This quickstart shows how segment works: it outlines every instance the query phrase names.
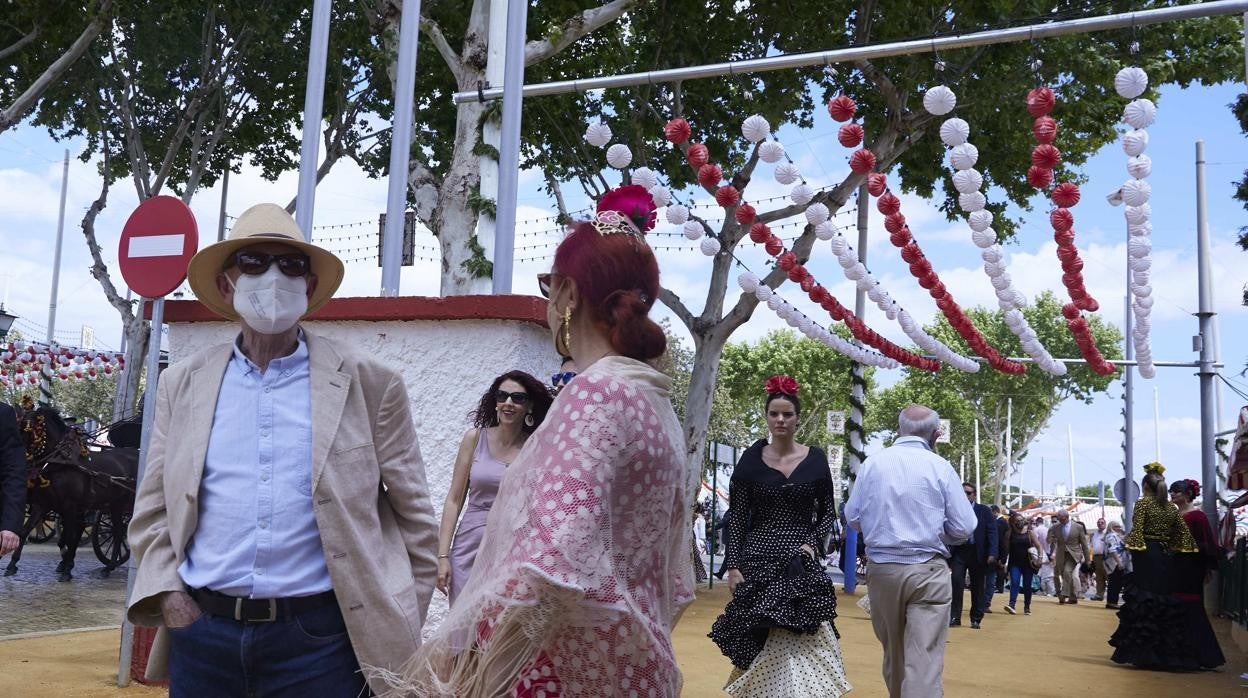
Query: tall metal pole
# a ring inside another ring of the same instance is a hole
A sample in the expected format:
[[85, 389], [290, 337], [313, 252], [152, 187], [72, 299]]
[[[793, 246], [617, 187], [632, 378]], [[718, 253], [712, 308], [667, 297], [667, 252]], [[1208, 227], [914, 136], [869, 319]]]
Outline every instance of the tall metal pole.
[[1007, 426], [1005, 438], [1006, 442], [1004, 446], [1006, 457], [1006, 469], [1005, 476], [1001, 479], [1008, 495], [1008, 482], [1014, 470], [1012, 443], [1013, 439], [1012, 426], [1012, 397], [1007, 399]]
[[[161, 345], [165, 299], [161, 297], [149, 301], [152, 305], [151, 329], [146, 360], [146, 376], [141, 427], [141, 446], [137, 468], [136, 483], [142, 482], [150, 449], [157, 398], [157, 391], [159, 376], [159, 362]], [[134, 633], [133, 626], [123, 618], [122, 633], [117, 680], [117, 685], [123, 687], [128, 685]], [[127, 587], [127, 598], [131, 596], [137, 571], [136, 561], [132, 556], [128, 562]]]
[[403, 0], [396, 76], [395, 99], [387, 195], [387, 210], [381, 250], [382, 273], [380, 295], [385, 296], [399, 296], [404, 232], [405, 232], [409, 165], [413, 118], [414, 86], [416, 77], [417, 49], [419, 34], [420, 0]]
[[980, 446], [980, 438], [978, 417], [974, 422], [974, 439], [975, 443], [974, 460], [977, 492], [981, 487], [981, 469]]
[[[1202, 490], [1207, 493], [1202, 499], [1202, 509], [1211, 522], [1217, 521], [1217, 483], [1216, 472], [1217, 456], [1215, 448], [1215, 405], [1213, 388], [1215, 379], [1214, 356], [1214, 345], [1211, 335], [1211, 325], [1215, 314], [1213, 308], [1212, 277], [1210, 263], [1210, 245], [1206, 205], [1205, 149], [1203, 140], [1197, 140], [1196, 145], [1196, 170], [1198, 283], [1199, 369], [1201, 428]], [[1206, 593], [1206, 599], [1211, 601], [1217, 598], [1216, 594]]]
[[[489, 0], [488, 37], [484, 77], [487, 86], [501, 85], [504, 81], [507, 33], [507, 0]], [[493, 153], [485, 152], [478, 156], [480, 194], [482, 198], [498, 202], [500, 174], [499, 163], [501, 138], [500, 119], [492, 118], [484, 121], [481, 126], [481, 139], [484, 144], [493, 148]], [[493, 259], [498, 226], [494, 215], [484, 210], [478, 217], [476, 232], [477, 242], [485, 251], [487, 258]], [[470, 282], [474, 293], [489, 293], [492, 288], [492, 279], [474, 279]]]
[[331, 0], [314, 0], [309, 46], [308, 68], [305, 95], [304, 116], [298, 189], [296, 204], [296, 220], [308, 240], [312, 240], [312, 228], [322, 115], [331, 4]]
[[1160, 427], [1159, 390], [1155, 385], [1153, 389], [1154, 425], [1155, 449], [1155, 462], [1162, 462], [1162, 457]]
[[1043, 499], [1045, 492], [1045, 470], [1046, 462], [1044, 457], [1042, 455], [1041, 460], [1041, 475], [1040, 498]]
[[[1123, 518], [1124, 530], [1130, 530], [1135, 500], [1135, 492], [1132, 486], [1134, 479], [1133, 471], [1134, 465], [1134, 388], [1135, 370], [1128, 366], [1124, 371], [1124, 456], [1123, 464], [1124, 474], [1124, 483]], [[1134, 359], [1134, 343], [1132, 337], [1133, 316], [1131, 306], [1131, 296], [1129, 291], [1125, 298], [1124, 313], [1124, 332], [1125, 358], [1129, 360]], [[1129, 287], [1131, 271], [1128, 263], [1127, 282]]]
[[222, 191], [220, 199], [217, 238], [218, 242], [223, 241], [225, 237], [227, 203], [230, 169], [227, 164], [222, 180]]
[[1073, 445], [1073, 433], [1071, 425], [1068, 424], [1067, 432], [1068, 438], [1068, 457], [1070, 476], [1070, 492], [1072, 504], [1078, 504], [1076, 488], [1077, 488], [1075, 477], [1075, 465]]
[[[59, 291], [59, 280], [63, 243], [63, 235], [67, 194], [69, 155], [68, 149], [64, 151], [63, 172], [60, 200], [60, 207], [55, 246], [46, 340], [49, 345], [55, 343], [56, 316]], [[39, 404], [46, 405], [51, 404], [51, 381], [53, 377], [51, 369], [42, 365], [40, 371], [39, 396]]]
[[[852, 492], [853, 482], [865, 457], [863, 434], [863, 427], [865, 416], [865, 380], [864, 367], [855, 361], [851, 367], [850, 425], [847, 431], [847, 458], [851, 475], [848, 487]], [[869, 231], [870, 196], [865, 181], [859, 188], [857, 199], [858, 257], [860, 262], [866, 263]], [[845, 538], [846, 550], [844, 576], [844, 590], [853, 593], [857, 583], [855, 570], [858, 532], [847, 527]], [[858, 289], [855, 296], [855, 314], [861, 319], [866, 311], [865, 291]]]
[[515, 0], [507, 2], [507, 36], [504, 72], [502, 120], [500, 139], [499, 181], [493, 267], [493, 293], [498, 294], [511, 294], [514, 257], [515, 212], [517, 200], [524, 72], [524, 59], [528, 2]]

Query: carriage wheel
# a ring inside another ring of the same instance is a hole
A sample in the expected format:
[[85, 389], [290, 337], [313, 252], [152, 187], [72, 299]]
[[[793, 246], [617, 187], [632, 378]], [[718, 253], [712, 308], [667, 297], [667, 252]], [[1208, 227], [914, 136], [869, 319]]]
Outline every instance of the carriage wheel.
[[31, 531], [27, 539], [28, 543], [37, 544], [44, 543], [54, 538], [59, 536], [60, 528], [59, 516], [54, 512], [49, 511], [45, 516]]
[[93, 550], [100, 561], [109, 570], [115, 569], [123, 564], [130, 558], [130, 548], [126, 535], [130, 514], [124, 514], [120, 522], [114, 522], [109, 514], [101, 512], [96, 520], [92, 529], [91, 538]]

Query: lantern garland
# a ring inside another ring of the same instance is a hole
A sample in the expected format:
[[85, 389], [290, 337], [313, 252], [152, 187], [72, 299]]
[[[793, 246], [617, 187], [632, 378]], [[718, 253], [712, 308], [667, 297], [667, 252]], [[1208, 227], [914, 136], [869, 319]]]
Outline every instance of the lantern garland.
[[[992, 346], [966, 315], [941, 281], [912, 235], [901, 211], [901, 200], [888, 189], [886, 175], [873, 171], [877, 161], [876, 157], [868, 148], [860, 148], [852, 154], [849, 161], [851, 170], [867, 177], [868, 192], [877, 198], [877, 209], [885, 215], [885, 225], [893, 245], [901, 249], [902, 259], [908, 263], [911, 273], [936, 301], [937, 305], [958, 334], [995, 369], [1010, 374], [1020, 374], [1026, 371], [1026, 365], [1005, 358]], [[925, 106], [934, 113], [948, 113], [956, 102], [956, 97], [946, 88], [931, 96], [925, 95]], [[829, 112], [835, 120], [847, 121], [853, 117], [856, 107], [852, 99], [841, 94], [829, 103]], [[972, 167], [978, 154], [973, 145], [964, 144], [951, 151], [951, 158], [957, 165], [968, 161]], [[850, 124], [841, 127], [843, 133]]]
[[[1063, 182], [1051, 187], [1048, 194], [1055, 207], [1050, 213], [1050, 219], [1063, 272], [1062, 281], [1072, 302], [1063, 305], [1063, 315], [1083, 357], [1094, 372], [1103, 375], [1114, 373], [1117, 367], [1105, 360], [1097, 347], [1089, 324], [1082, 311], [1095, 312], [1100, 306], [1087, 291], [1082, 272], [1083, 264], [1075, 244], [1074, 217], [1070, 209], [1080, 201], [1079, 187], [1070, 182]], [[1061, 152], [1053, 145], [1057, 131], [1056, 121], [1049, 115], [1055, 106], [1056, 99], [1052, 90], [1045, 85], [1029, 90], [1026, 99], [1026, 108], [1035, 119], [1032, 130], [1038, 144], [1033, 150], [1031, 167], [1028, 172], [1028, 181], [1036, 188], [1043, 191], [1054, 182], [1053, 170], [1061, 161]]]
[[[858, 363], [883, 368], [896, 368], [899, 364], [898, 360], [889, 356], [862, 348], [848, 341], [814, 321], [789, 303], [765, 284], [755, 275], [747, 271], [738, 276], [738, 284], [746, 293], [752, 293], [764, 304], [788, 324], [812, 339], [820, 342]], [[849, 317], [857, 318], [850, 313]]]
[[100, 376], [112, 376], [114, 372], [124, 370], [124, 355], [120, 353], [99, 351], [39, 342], [15, 342], [0, 346], [0, 386], [38, 385], [40, 373], [46, 370], [50, 378], [57, 378], [62, 381], [87, 379], [92, 380]]
[[1157, 112], [1153, 101], [1139, 97], [1148, 86], [1148, 76], [1141, 68], [1133, 66], [1120, 70], [1113, 81], [1119, 95], [1132, 101], [1125, 106], [1122, 120], [1133, 129], [1123, 134], [1121, 142], [1128, 159], [1127, 168], [1130, 177], [1120, 189], [1129, 236], [1127, 247], [1130, 280], [1131, 306], [1135, 321], [1131, 339], [1134, 345], [1138, 371], [1143, 378], [1150, 379], [1156, 375], [1149, 340], [1153, 301], [1150, 282], [1151, 254], [1151, 208], [1149, 202], [1151, 187], [1145, 179], [1151, 174], [1152, 161], [1144, 152], [1148, 143], [1147, 127], [1152, 124]]
[[[970, 141], [970, 125], [964, 120], [953, 116], [942, 123], [939, 130], [940, 139], [949, 149], [953, 186], [959, 193], [958, 202], [966, 217], [973, 243], [982, 250], [983, 268], [993, 287], [1006, 325], [1019, 340], [1022, 348], [1035, 361], [1036, 365], [1050, 375], [1058, 376], [1066, 374], [1066, 364], [1055, 360], [1041, 342], [1022, 311], [1026, 304], [1024, 296], [1012, 286], [1012, 281], [1006, 269], [1003, 251], [991, 226], [993, 218], [991, 212], [986, 210], [986, 197], [981, 191], [984, 184], [983, 177], [974, 167], [979, 152]], [[956, 95], [949, 87], [940, 85], [929, 89], [924, 98], [924, 106], [932, 115], [943, 116], [949, 113], [956, 104]]]

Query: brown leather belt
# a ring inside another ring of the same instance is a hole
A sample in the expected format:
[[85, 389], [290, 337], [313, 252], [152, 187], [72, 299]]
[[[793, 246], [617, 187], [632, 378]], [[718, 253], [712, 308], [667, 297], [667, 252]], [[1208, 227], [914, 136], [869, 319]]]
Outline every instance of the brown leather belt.
[[189, 593], [205, 613], [246, 623], [265, 623], [288, 619], [302, 613], [336, 603], [336, 596], [332, 590], [309, 596], [265, 599], [234, 597], [207, 589], [192, 589]]

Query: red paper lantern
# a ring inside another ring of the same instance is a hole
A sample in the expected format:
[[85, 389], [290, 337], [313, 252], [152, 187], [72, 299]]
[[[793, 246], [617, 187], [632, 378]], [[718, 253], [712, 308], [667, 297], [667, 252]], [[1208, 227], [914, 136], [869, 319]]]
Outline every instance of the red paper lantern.
[[729, 208], [740, 202], [740, 195], [737, 189], [730, 185], [726, 185], [718, 188], [715, 194], [715, 198], [720, 207]]
[[890, 192], [888, 192], [879, 197], [877, 201], [877, 208], [882, 214], [887, 215], [897, 214], [900, 210], [900, 201], [898, 197]]
[[1054, 146], [1050, 144], [1041, 144], [1034, 147], [1031, 156], [1031, 161], [1034, 166], [1041, 167], [1047, 169], [1054, 169], [1061, 161], [1061, 152]]
[[919, 268], [919, 275], [931, 277], [934, 284], [938, 279], [933, 272], [933, 267], [930, 261], [925, 258], [922, 258], [914, 264]]
[[823, 286], [814, 286], [816, 287], [809, 292], [810, 299], [815, 303], [820, 305], [824, 304], [829, 297], [829, 292]]
[[1080, 286], [1072, 288], [1068, 288], [1068, 294], [1071, 299], [1077, 303], [1087, 297], [1086, 290]]
[[1061, 278], [1063, 285], [1069, 289], [1075, 287], [1082, 285], [1082, 277], [1078, 274], [1068, 272], [1063, 274]]
[[803, 265], [797, 264], [788, 270], [788, 277], [791, 281], [799, 283], [809, 276], [809, 274]]
[[687, 161], [693, 168], [698, 169], [707, 164], [709, 160], [709, 151], [705, 145], [697, 143], [689, 145], [686, 155]]
[[749, 233], [750, 238], [754, 243], [763, 244], [767, 242], [771, 235], [771, 231], [767, 225], [762, 222], [751, 225]]
[[1028, 112], [1034, 117], [1040, 117], [1050, 113], [1055, 105], [1055, 96], [1053, 92], [1050, 88], [1042, 86], [1033, 89], [1028, 92], [1026, 99], [1026, 104]]
[[1064, 261], [1062, 265], [1064, 271], [1071, 273], [1079, 274], [1084, 267], [1084, 262], [1076, 256], [1072, 259], [1068, 261]]
[[1080, 316], [1080, 311], [1077, 306], [1072, 303], [1065, 303], [1062, 308], [1062, 315], [1069, 320], [1077, 318]]
[[1057, 133], [1057, 123], [1051, 116], [1041, 116], [1035, 119], [1032, 129], [1036, 141], [1043, 144], [1053, 143]]
[[853, 99], [845, 95], [840, 95], [830, 101], [827, 106], [829, 114], [833, 119], [839, 122], [847, 121], [855, 116], [856, 108], [856, 104]]
[[664, 128], [664, 133], [665, 137], [668, 141], [678, 145], [687, 142], [691, 135], [691, 128], [687, 121], [683, 118], [679, 117], [668, 121]]
[[838, 131], [838, 139], [842, 146], [849, 148], [856, 148], [862, 143], [865, 137], [865, 131], [862, 126], [856, 123], [848, 123], [841, 126]]
[[868, 174], [876, 166], [876, 157], [869, 149], [859, 149], [852, 154], [849, 162], [851, 170], [858, 174]]
[[1034, 165], [1029, 168], [1027, 175], [1027, 179], [1030, 185], [1037, 189], [1044, 189], [1052, 183], [1054, 176], [1053, 170]]
[[1050, 222], [1055, 231], [1068, 231], [1073, 227], [1074, 219], [1073, 213], [1067, 208], [1056, 208], [1050, 214]]
[[[756, 211], [754, 207], [747, 203], [742, 203], [738, 208], [734, 215], [736, 220], [740, 225], [747, 226], [751, 226], [754, 222], [756, 215]], [[755, 242], [761, 242], [756, 239]]]
[[770, 255], [774, 257], [782, 253], [784, 249], [784, 245], [778, 238], [771, 234], [765, 243], [765, 251]]
[[902, 247], [911, 241], [912, 237], [908, 228], [903, 228], [895, 232], [890, 234], [890, 242], [897, 247]]
[[903, 214], [896, 213], [885, 216], [885, 228], [890, 233], [895, 233], [905, 228], [906, 226], [906, 220]]
[[1099, 303], [1089, 295], [1082, 299], [1082, 308], [1089, 312], [1096, 312], [1099, 308]]
[[1060, 245], [1057, 251], [1058, 258], [1065, 264], [1078, 258], [1078, 250], [1071, 245]]
[[947, 289], [943, 282], [938, 281], [929, 291], [930, 295], [935, 299], [939, 300], [944, 298], [948, 298], [952, 305], [952, 297], [948, 295]]
[[1075, 206], [1080, 200], [1080, 192], [1078, 186], [1069, 182], [1063, 182], [1055, 187], [1051, 193], [1051, 200], [1060, 207], [1069, 208]]
[[817, 286], [814, 278], [808, 275], [800, 281], [800, 287], [803, 292], [807, 292], [808, 294]]
[[900, 249], [900, 255], [905, 262], [912, 264], [922, 258], [922, 253], [920, 248], [912, 241]]
[[[708, 188], [716, 186], [721, 180], [723, 176], [722, 168], [715, 164], [704, 164], [698, 168], [697, 176], [699, 183]], [[693, 149], [691, 146], [690, 151], [690, 157], [692, 158]]]
[[887, 178], [884, 173], [872, 172], [867, 177], [867, 184], [869, 193], [873, 196], [879, 197], [887, 190]]
[[1065, 230], [1063, 231], [1055, 231], [1054, 238], [1060, 247], [1072, 245], [1075, 237], [1075, 234], [1073, 230]]
[[953, 300], [950, 296], [946, 295], [936, 299], [936, 303], [937, 307], [943, 311], [947, 311], [953, 304]]
[[777, 262], [779, 267], [787, 272], [798, 264], [796, 256], [792, 251], [785, 251], [777, 256]]

